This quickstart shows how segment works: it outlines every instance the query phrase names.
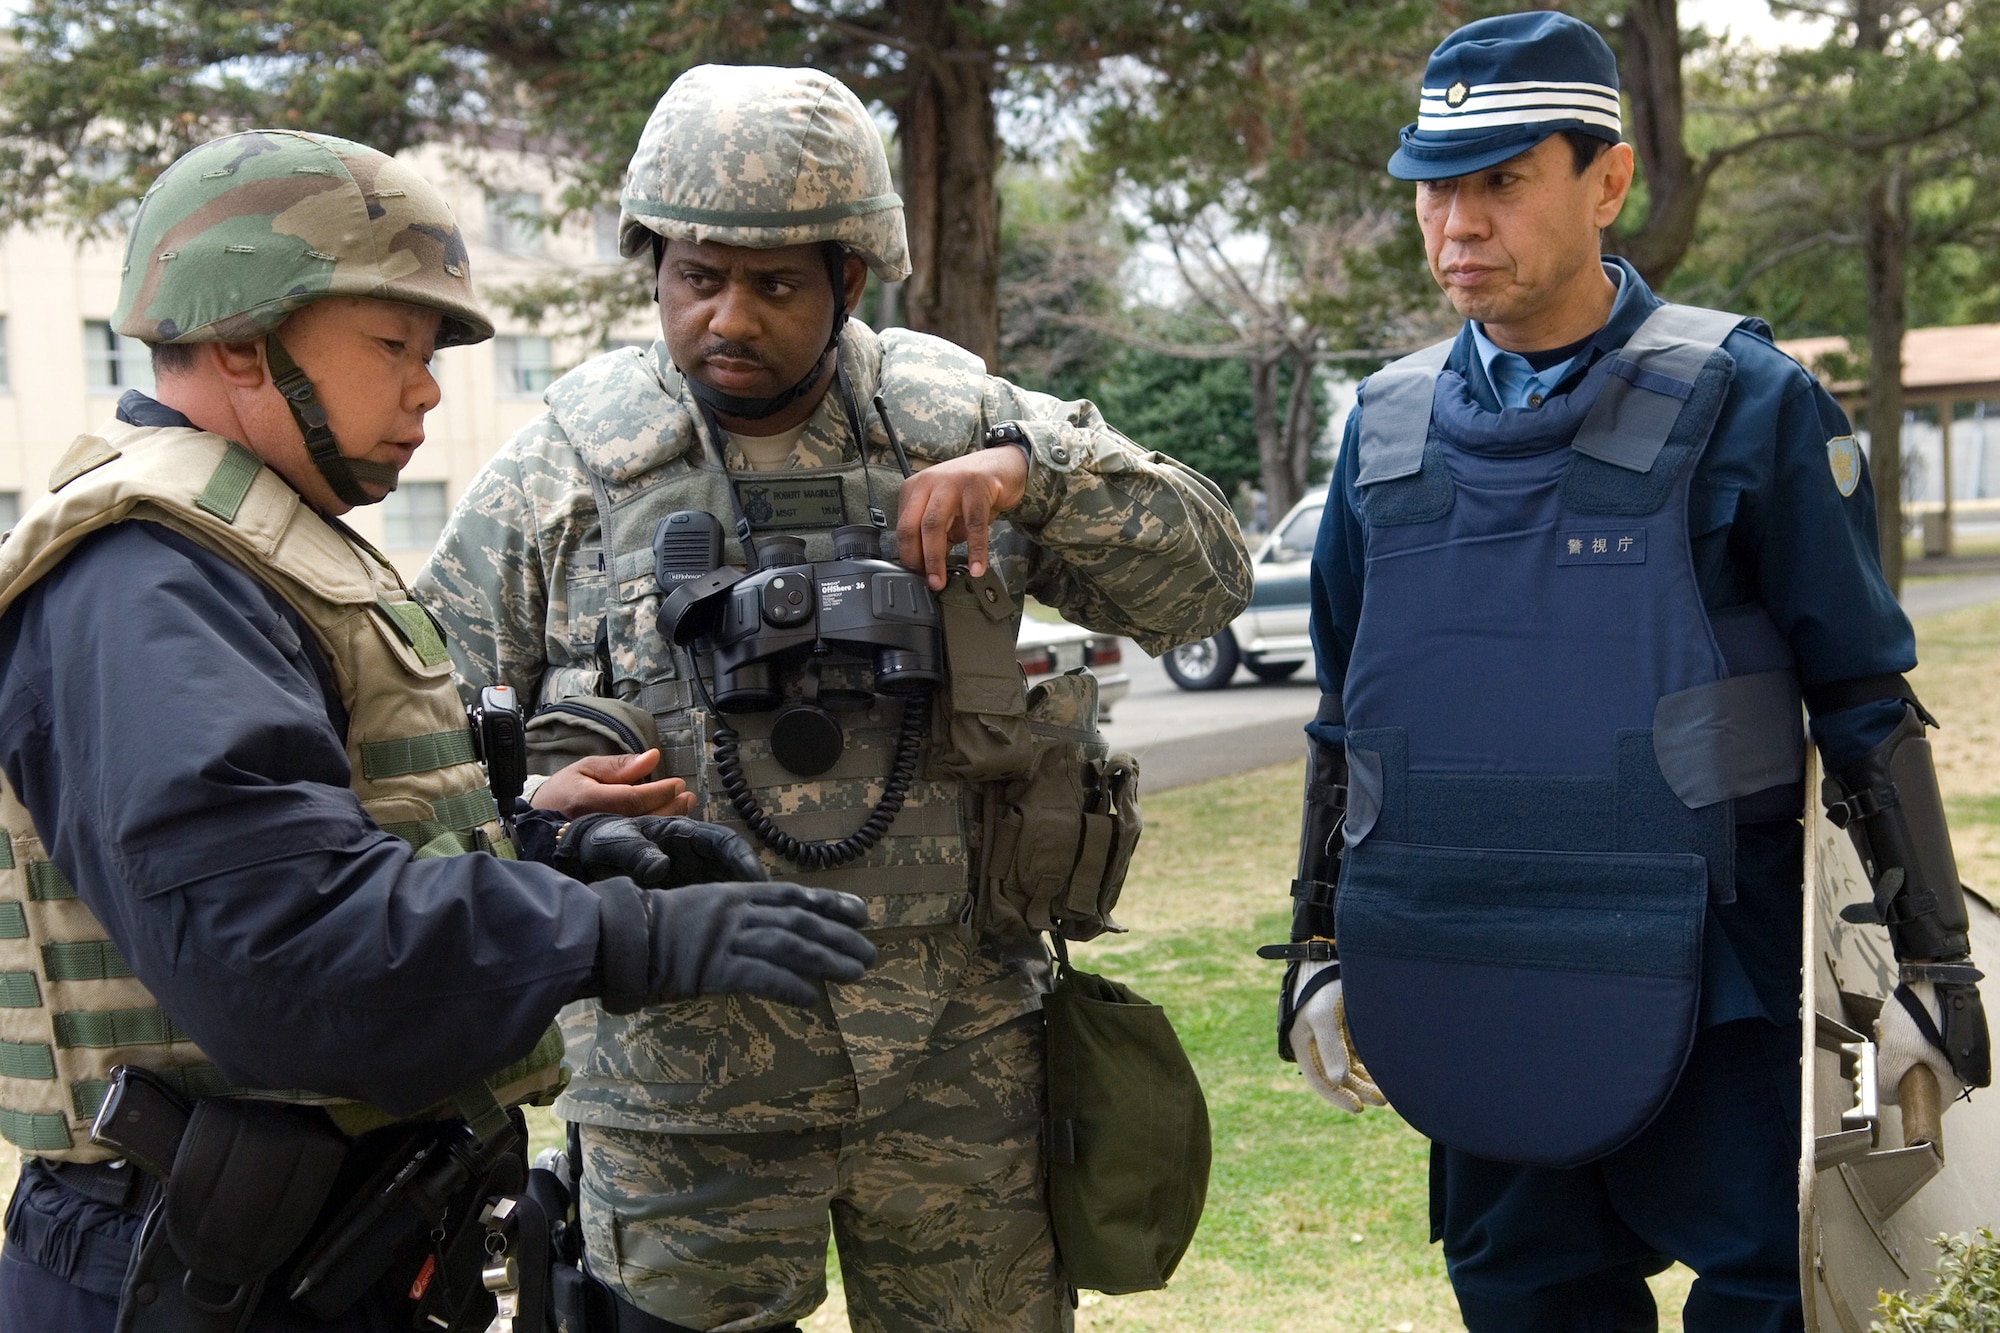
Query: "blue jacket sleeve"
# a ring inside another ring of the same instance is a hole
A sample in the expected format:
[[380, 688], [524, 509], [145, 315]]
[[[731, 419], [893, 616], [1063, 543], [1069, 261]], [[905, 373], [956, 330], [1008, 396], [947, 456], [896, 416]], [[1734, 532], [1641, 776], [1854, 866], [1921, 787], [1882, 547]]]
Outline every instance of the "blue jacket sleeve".
[[414, 861], [407, 845], [376, 827], [351, 791], [337, 704], [330, 717], [323, 662], [293, 611], [237, 567], [157, 525], [128, 521], [88, 538], [0, 620], [0, 763], [61, 866], [139, 978], [235, 1084], [302, 1088], [363, 1099], [398, 1114], [412, 1112], [527, 1054], [559, 1007], [585, 990], [597, 954], [597, 899], [589, 889], [546, 867], [479, 854]]
[[1345, 729], [1340, 700], [1361, 609], [1364, 544], [1359, 512], [1356, 440], [1360, 408], [1358, 404], [1348, 417], [1320, 525], [1310, 572], [1310, 634], [1315, 652], [1316, 670], [1322, 698], [1316, 717], [1306, 725], [1307, 734], [1329, 746], [1344, 745]]
[[[1728, 345], [1739, 361], [1738, 375], [1697, 488], [1712, 520], [1728, 520], [1727, 553], [1715, 552], [1736, 572], [1741, 594], [1716, 598], [1712, 591], [1721, 578], [1704, 578], [1713, 605], [1734, 603], [1745, 593], [1763, 604], [1793, 648], [1802, 685], [1810, 687], [1839, 681], [1904, 673], [1916, 666], [1914, 631], [1881, 572], [1873, 485], [1865, 464], [1850, 492], [1843, 496], [1830, 461], [1829, 441], [1852, 434], [1846, 414], [1817, 381], [1761, 339], [1739, 332]], [[1903, 714], [1899, 702], [1882, 701], [1814, 715], [1811, 729], [1830, 769], [1851, 764], [1892, 730]], [[1696, 532], [1697, 563], [1703, 563], [1702, 533]]]

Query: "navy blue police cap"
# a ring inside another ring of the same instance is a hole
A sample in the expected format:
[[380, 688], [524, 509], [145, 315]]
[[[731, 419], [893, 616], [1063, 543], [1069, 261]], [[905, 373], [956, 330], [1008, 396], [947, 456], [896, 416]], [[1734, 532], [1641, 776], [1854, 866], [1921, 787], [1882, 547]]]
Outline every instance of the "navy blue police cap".
[[1483, 170], [1527, 151], [1555, 133], [1573, 129], [1618, 144], [1622, 137], [1618, 76], [1614, 54], [1593, 27], [1563, 13], [1536, 11], [1477, 20], [1457, 30], [1433, 51], [1424, 76], [1417, 123], [1404, 128], [1387, 170], [1395, 178], [1415, 181], [1445, 179]]

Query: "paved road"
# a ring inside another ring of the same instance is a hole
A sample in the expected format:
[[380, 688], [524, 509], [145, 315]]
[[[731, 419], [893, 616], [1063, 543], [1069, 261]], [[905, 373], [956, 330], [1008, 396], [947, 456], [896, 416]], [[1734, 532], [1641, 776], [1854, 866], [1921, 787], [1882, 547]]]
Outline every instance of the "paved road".
[[1117, 706], [1105, 733], [1115, 747], [1131, 751], [1140, 761], [1143, 789], [1155, 791], [1287, 761], [1303, 754], [1302, 726], [1318, 707], [1318, 690], [1308, 669], [1283, 684], [1263, 684], [1241, 671], [1229, 689], [1196, 693], [1183, 691], [1171, 683], [1161, 666], [1127, 641], [1124, 660], [1132, 679], [1131, 692]]
[[1907, 612], [1914, 618], [1959, 610], [2000, 599], [2000, 573], [1965, 577], [1932, 579], [1928, 578], [1906, 581], [1901, 600]]
[[[1104, 729], [1112, 744], [1139, 757], [1144, 789], [1156, 791], [1288, 761], [1303, 755], [1302, 727], [1317, 708], [1318, 693], [1310, 671], [1304, 669], [1290, 681], [1275, 685], [1259, 683], [1242, 670], [1227, 690], [1197, 693], [1178, 690], [1159, 664], [1127, 641], [1124, 660], [1132, 680], [1131, 693], [1114, 708], [1114, 720]], [[1936, 615], [2000, 599], [2000, 573], [1965, 577], [1916, 579], [1906, 584], [1902, 601], [1912, 617]]]

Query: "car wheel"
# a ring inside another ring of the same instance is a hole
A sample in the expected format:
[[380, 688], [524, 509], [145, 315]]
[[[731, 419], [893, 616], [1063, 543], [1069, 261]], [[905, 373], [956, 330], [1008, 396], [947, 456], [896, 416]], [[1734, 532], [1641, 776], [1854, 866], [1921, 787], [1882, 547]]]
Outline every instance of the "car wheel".
[[1228, 685], [1241, 658], [1232, 633], [1225, 629], [1210, 637], [1171, 649], [1162, 660], [1162, 665], [1175, 684], [1184, 690], [1199, 691], [1220, 689]]
[[1288, 679], [1297, 673], [1305, 663], [1301, 661], [1269, 662], [1249, 658], [1244, 664], [1247, 668], [1259, 681], [1267, 683], [1277, 683]]

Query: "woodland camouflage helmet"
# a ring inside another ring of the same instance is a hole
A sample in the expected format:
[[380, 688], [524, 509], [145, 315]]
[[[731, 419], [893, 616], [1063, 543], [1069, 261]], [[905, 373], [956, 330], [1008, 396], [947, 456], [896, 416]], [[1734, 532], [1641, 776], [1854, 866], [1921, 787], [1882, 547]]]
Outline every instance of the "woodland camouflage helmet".
[[154, 344], [252, 340], [271, 331], [296, 309], [326, 297], [347, 296], [400, 302], [440, 313], [439, 348], [485, 341], [494, 332], [473, 291], [465, 242], [448, 207], [435, 188], [414, 169], [370, 147], [331, 136], [283, 130], [251, 130], [213, 140], [184, 154], [156, 180], [143, 199], [128, 242], [115, 325], [120, 333]]
[[342, 454], [313, 384], [282, 344], [277, 329], [296, 309], [333, 296], [392, 301], [438, 313], [437, 348], [489, 340], [494, 329], [474, 294], [464, 240], [444, 199], [417, 171], [372, 148], [336, 137], [284, 130], [251, 130], [213, 140], [182, 155], [148, 189], [131, 228], [114, 322], [119, 332], [154, 345], [263, 340], [273, 384], [283, 396], [316, 469], [338, 497], [351, 506], [375, 502], [362, 483], [395, 490], [395, 467]]
[[857, 96], [837, 79], [814, 69], [707, 65], [685, 71], [659, 100], [642, 134], [621, 191], [620, 249], [627, 258], [647, 251], [654, 237], [763, 249], [832, 241], [860, 255], [883, 281], [901, 281], [911, 273], [901, 198], [896, 194], [878, 128]]

